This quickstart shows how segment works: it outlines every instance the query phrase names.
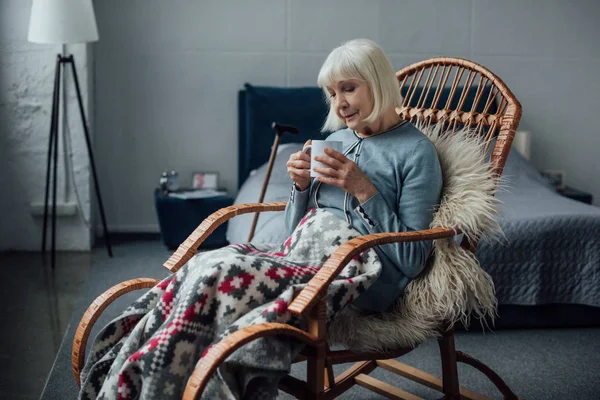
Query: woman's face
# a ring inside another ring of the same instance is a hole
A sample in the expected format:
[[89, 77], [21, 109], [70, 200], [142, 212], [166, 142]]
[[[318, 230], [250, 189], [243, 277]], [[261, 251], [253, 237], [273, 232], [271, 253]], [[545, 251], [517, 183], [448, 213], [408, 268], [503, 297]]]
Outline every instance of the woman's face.
[[367, 125], [364, 119], [370, 115], [374, 106], [374, 100], [370, 89], [364, 80], [356, 79], [336, 81], [332, 86], [325, 87], [329, 93], [331, 104], [335, 111], [338, 117], [344, 121], [348, 128], [360, 133], [364, 131]]

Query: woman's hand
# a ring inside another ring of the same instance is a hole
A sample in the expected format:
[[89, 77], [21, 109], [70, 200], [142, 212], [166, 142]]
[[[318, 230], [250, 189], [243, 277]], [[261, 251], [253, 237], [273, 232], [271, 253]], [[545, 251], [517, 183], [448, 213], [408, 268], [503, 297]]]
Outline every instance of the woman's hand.
[[327, 165], [327, 167], [315, 167], [314, 170], [320, 174], [316, 179], [324, 183], [334, 185], [340, 187], [341, 189], [357, 198], [361, 204], [377, 193], [377, 190], [369, 178], [356, 164], [341, 153], [329, 148], [325, 148], [326, 156], [315, 156], [315, 160]]
[[[291, 154], [286, 164], [288, 174], [298, 190], [305, 190], [310, 184], [310, 148], [307, 152], [301, 151]], [[305, 146], [309, 145], [313, 142], [310, 140], [303, 145]]]

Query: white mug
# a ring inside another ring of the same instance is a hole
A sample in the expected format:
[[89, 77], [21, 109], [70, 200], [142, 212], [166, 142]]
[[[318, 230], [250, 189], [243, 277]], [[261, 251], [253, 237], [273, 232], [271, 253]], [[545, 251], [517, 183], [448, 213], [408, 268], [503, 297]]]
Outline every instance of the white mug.
[[304, 146], [303, 151], [305, 152], [309, 149], [311, 149], [311, 167], [310, 176], [315, 177], [319, 176], [319, 173], [315, 172], [313, 168], [315, 167], [328, 167], [320, 162], [314, 160], [314, 156], [325, 156], [327, 155], [324, 151], [325, 148], [330, 148], [338, 152], [343, 153], [343, 142], [339, 141], [319, 140], [312, 140], [311, 145]]

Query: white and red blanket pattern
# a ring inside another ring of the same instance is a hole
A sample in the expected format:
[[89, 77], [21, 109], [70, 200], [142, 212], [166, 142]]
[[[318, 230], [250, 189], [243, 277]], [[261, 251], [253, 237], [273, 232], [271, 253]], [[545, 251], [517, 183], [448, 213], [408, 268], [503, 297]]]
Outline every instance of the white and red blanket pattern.
[[[198, 254], [176, 273], [162, 281], [128, 307], [121, 315], [106, 326], [96, 337], [82, 374], [81, 399], [180, 399], [196, 363], [211, 345], [230, 333], [247, 326], [267, 322], [280, 322], [302, 327], [302, 322], [287, 311], [287, 307], [297, 293], [314, 275], [338, 246], [359, 234], [352, 227], [329, 212], [319, 209], [309, 211], [290, 237], [281, 246], [240, 244]], [[277, 381], [289, 371], [293, 359], [302, 348], [302, 344], [289, 338], [272, 336], [258, 339], [234, 352], [212, 378], [202, 396], [207, 399], [272, 398], [277, 395]], [[376, 253], [371, 249], [354, 258], [331, 285], [327, 297], [329, 319], [354, 299], [379, 277], [381, 265]]]

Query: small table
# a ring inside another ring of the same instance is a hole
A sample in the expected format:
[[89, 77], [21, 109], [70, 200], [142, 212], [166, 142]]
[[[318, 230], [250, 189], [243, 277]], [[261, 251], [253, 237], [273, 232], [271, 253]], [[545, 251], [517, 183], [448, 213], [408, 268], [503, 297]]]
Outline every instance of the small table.
[[593, 198], [592, 194], [587, 192], [581, 191], [577, 189], [566, 186], [564, 189], [557, 189], [557, 193], [558, 193], [564, 196], [581, 202], [586, 203], [591, 205]]
[[[185, 199], [162, 195], [157, 188], [154, 193], [155, 206], [160, 227], [162, 240], [167, 247], [172, 250], [177, 248], [198, 226], [204, 219], [214, 212], [233, 204], [233, 198], [228, 195], [221, 195], [203, 198], [193, 198]], [[215, 248], [227, 245], [226, 235], [227, 223], [223, 223], [200, 245], [200, 248]]]

